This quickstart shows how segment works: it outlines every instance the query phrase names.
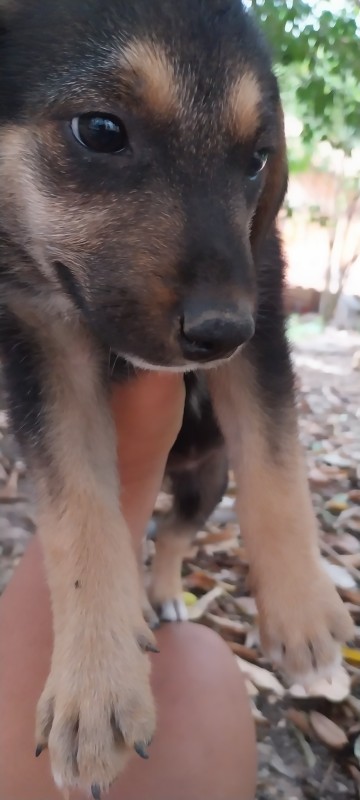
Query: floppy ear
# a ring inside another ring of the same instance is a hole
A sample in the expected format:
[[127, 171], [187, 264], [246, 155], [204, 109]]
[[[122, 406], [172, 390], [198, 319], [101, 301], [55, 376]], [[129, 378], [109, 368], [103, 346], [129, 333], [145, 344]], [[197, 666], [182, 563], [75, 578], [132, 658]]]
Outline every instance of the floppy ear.
[[286, 193], [288, 180], [288, 172], [285, 135], [284, 126], [284, 116], [282, 107], [279, 100], [277, 115], [277, 135], [278, 147], [269, 157], [266, 172], [266, 180], [253, 220], [251, 234], [251, 245], [254, 252], [256, 253], [264, 238], [274, 222], [282, 204]]

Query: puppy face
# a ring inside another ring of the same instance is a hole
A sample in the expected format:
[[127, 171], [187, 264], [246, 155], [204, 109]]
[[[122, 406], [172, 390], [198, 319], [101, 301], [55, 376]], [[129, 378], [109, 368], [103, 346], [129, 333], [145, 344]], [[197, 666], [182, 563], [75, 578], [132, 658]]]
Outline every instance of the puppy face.
[[[93, 331], [109, 347], [136, 364], [181, 369], [214, 362], [230, 355], [253, 334], [256, 307], [257, 259], [256, 248], [278, 210], [286, 184], [282, 116], [277, 87], [263, 43], [239, 2], [218, 0], [100, 0], [58, 0], [17, 0], [3, 14], [1, 41], [2, 63], [0, 94], [6, 101], [0, 117], [0, 203], [5, 233], [30, 260], [33, 280], [27, 279], [27, 292], [43, 293], [58, 309], [82, 314]], [[12, 275], [13, 286], [21, 279], [20, 269]]]

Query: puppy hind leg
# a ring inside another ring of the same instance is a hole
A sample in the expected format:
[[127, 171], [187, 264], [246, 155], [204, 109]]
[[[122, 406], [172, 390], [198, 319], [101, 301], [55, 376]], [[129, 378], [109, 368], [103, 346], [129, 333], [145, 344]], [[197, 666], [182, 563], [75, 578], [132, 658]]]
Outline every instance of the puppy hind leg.
[[202, 528], [222, 497], [227, 487], [228, 473], [227, 457], [224, 448], [219, 448], [211, 453], [195, 468], [188, 468], [171, 474], [174, 497], [174, 509], [160, 521], [156, 536], [156, 552], [152, 567], [152, 576], [149, 591], [150, 602], [163, 621], [181, 621], [187, 619], [187, 611], [182, 595], [181, 571], [183, 561], [196, 534]]

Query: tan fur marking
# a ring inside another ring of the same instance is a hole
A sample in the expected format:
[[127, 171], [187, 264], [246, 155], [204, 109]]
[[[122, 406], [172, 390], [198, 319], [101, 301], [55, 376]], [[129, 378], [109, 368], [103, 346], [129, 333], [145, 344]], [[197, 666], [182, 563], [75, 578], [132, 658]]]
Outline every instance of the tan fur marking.
[[228, 113], [230, 125], [233, 135], [242, 140], [249, 138], [255, 134], [259, 119], [259, 107], [262, 97], [260, 87], [254, 73], [247, 72], [237, 79], [230, 92], [228, 100]]
[[183, 561], [190, 549], [191, 541], [197, 532], [193, 529], [189, 530], [184, 529], [182, 533], [178, 530], [174, 531], [170, 525], [168, 530], [162, 530], [156, 541], [156, 551], [152, 566], [152, 572], [151, 585], [149, 591], [150, 600], [155, 607], [173, 599], [181, 598], [182, 592], [182, 583], [181, 579], [182, 565]]
[[165, 115], [171, 115], [182, 108], [184, 91], [181, 84], [180, 77], [176, 75], [175, 68], [160, 45], [150, 41], [133, 39], [121, 53], [121, 66], [128, 71], [128, 79], [131, 87], [146, 105], [149, 110], [156, 114]]
[[351, 638], [352, 630], [351, 620], [332, 583], [321, 568], [316, 522], [306, 478], [304, 462], [297, 436], [297, 427], [291, 409], [287, 420], [285, 412], [281, 428], [276, 431], [278, 452], [272, 455], [266, 428], [271, 424], [264, 416], [251, 367], [241, 355], [227, 365], [218, 369], [215, 378], [209, 372], [209, 381], [214, 402], [226, 440], [238, 488], [238, 511], [241, 530], [249, 556], [251, 578], [259, 609], [261, 634], [263, 643], [274, 662], [280, 664], [293, 679], [303, 679], [312, 672], [314, 652], [319, 671], [330, 675], [340, 653], [338, 643]]
[[[82, 326], [36, 318], [36, 311], [26, 312], [20, 307], [14, 309], [37, 337], [44, 357], [43, 390], [46, 419], [44, 434], [51, 456], [50, 468], [42, 466], [41, 456], [34, 465], [39, 497], [39, 531], [43, 546], [53, 610], [54, 644], [50, 674], [39, 702], [37, 718], [37, 744], [48, 744], [54, 777], [59, 786], [81, 785], [86, 788], [96, 781], [105, 789], [123, 767], [135, 742], [146, 742], [153, 736], [155, 721], [155, 713], [149, 681], [149, 664], [139, 645], [139, 637], [151, 642], [153, 636], [143, 621], [138, 570], [127, 526], [120, 511], [116, 451], [116, 438], [106, 397], [99, 378], [93, 342]], [[117, 741], [111, 725], [113, 717], [124, 737]], [[76, 760], [73, 754], [75, 743], [73, 733], [79, 721], [79, 730]]]

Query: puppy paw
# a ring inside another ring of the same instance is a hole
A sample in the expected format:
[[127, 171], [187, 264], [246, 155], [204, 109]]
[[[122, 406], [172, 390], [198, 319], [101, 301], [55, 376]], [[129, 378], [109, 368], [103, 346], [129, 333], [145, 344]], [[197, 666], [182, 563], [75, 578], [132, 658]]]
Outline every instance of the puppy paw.
[[331, 581], [319, 565], [308, 567], [302, 576], [289, 573], [284, 580], [276, 585], [259, 588], [257, 597], [260, 632], [263, 647], [273, 663], [281, 669], [291, 681], [307, 685], [320, 676], [330, 678], [341, 659], [341, 645], [352, 638], [354, 634], [354, 627], [350, 616]]
[[161, 621], [172, 622], [188, 621], [188, 612], [184, 601], [181, 595], [179, 596], [165, 599], [156, 604], [156, 612]]
[[125, 765], [130, 755], [134, 751], [143, 758], [148, 758], [147, 748], [155, 731], [155, 709], [149, 681], [149, 664], [144, 651], [156, 649], [151, 632], [147, 630], [137, 635], [123, 634], [121, 639], [115, 640], [112, 634], [102, 642], [96, 640], [85, 650], [81, 642], [71, 648], [67, 642], [57, 643], [51, 671], [37, 708], [37, 755], [48, 746], [54, 779], [59, 788], [79, 786], [90, 792], [96, 800], [106, 791]]

